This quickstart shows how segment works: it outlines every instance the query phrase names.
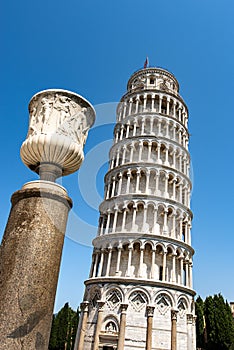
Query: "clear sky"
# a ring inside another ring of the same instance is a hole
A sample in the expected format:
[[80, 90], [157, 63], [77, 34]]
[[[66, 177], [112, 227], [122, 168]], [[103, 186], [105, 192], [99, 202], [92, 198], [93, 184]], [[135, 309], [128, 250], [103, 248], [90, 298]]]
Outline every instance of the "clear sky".
[[193, 245], [196, 251], [194, 258], [194, 288], [202, 297], [220, 292], [230, 301], [234, 299], [233, 259], [234, 236], [234, 207], [233, 203], [234, 193], [233, 177], [234, 171], [234, 137], [234, 97], [234, 3], [230, 0], [170, 0], [166, 1], [148, 0], [104, 0], [94, 1], [62, 0], [18, 1], [9, 0], [2, 3], [0, 19], [1, 43], [1, 93], [0, 97], [1, 115], [1, 186], [0, 235], [3, 234], [10, 208], [10, 196], [26, 182], [37, 178], [36, 174], [27, 169], [20, 160], [19, 149], [26, 136], [28, 127], [28, 102], [36, 92], [49, 88], [62, 88], [76, 92], [87, 98], [97, 109], [97, 124], [90, 133], [85, 148], [86, 160], [79, 172], [62, 179], [62, 183], [67, 189], [74, 202], [74, 207], [71, 213], [65, 243], [55, 307], [57, 312], [67, 300], [75, 310], [82, 300], [84, 287], [82, 282], [88, 277], [92, 252], [91, 241], [95, 234], [98, 220], [98, 206], [103, 194], [103, 177], [106, 170], [107, 155], [111, 142], [115, 117], [114, 107], [126, 90], [127, 81], [132, 73], [142, 67], [147, 55], [151, 66], [163, 66], [177, 77], [181, 87], [180, 91], [189, 108], [190, 114], [189, 128], [191, 133], [190, 146], [194, 171], [192, 209], [194, 213], [193, 228]]

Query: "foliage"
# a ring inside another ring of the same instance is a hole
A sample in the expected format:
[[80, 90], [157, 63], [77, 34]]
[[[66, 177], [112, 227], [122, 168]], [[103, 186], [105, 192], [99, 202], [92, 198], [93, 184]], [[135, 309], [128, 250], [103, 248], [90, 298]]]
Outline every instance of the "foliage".
[[204, 310], [204, 303], [201, 297], [199, 296], [196, 301], [195, 306], [195, 312], [197, 317], [196, 324], [196, 339], [197, 347], [199, 348], [203, 348], [204, 346], [205, 329]]
[[196, 300], [195, 308], [196, 310], [197, 320], [196, 327], [197, 347], [207, 350], [234, 350], [234, 323], [230, 307], [228, 303], [224, 301], [224, 299], [221, 294], [212, 296], [208, 296], [204, 303], [200, 297]]
[[53, 316], [52, 326], [51, 330], [49, 346], [48, 350], [73, 350], [74, 348], [75, 339], [79, 318], [79, 311], [75, 312], [70, 308], [68, 303], [65, 303], [62, 309], [57, 314]]

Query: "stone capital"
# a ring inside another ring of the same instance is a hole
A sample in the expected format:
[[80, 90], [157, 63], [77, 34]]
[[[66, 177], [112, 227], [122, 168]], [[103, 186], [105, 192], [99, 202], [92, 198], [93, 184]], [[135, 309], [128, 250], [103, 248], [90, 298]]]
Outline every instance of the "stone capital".
[[125, 303], [121, 303], [120, 307], [121, 309], [121, 313], [126, 313], [128, 306], [129, 305]]
[[89, 306], [89, 302], [88, 301], [84, 301], [80, 304], [80, 308], [82, 312], [88, 312]]
[[171, 309], [171, 320], [174, 321], [172, 320], [177, 321], [177, 318], [178, 310], [174, 309]]
[[187, 324], [192, 324], [193, 322], [194, 315], [192, 314], [187, 314]]
[[151, 305], [149, 305], [146, 307], [147, 317], [153, 317], [154, 315], [154, 311], [155, 307]]
[[103, 311], [105, 303], [105, 302], [101, 300], [99, 300], [97, 301], [98, 307], [98, 311]]

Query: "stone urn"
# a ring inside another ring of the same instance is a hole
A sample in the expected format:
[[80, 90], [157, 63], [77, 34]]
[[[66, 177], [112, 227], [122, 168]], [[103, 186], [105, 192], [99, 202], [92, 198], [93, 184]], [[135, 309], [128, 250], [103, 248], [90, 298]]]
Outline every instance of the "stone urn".
[[29, 109], [30, 117], [28, 134], [26, 139], [22, 144], [20, 153], [22, 160], [26, 166], [40, 175], [41, 180], [51, 181], [55, 181], [58, 177], [70, 174], [78, 170], [84, 158], [83, 149], [88, 133], [88, 131], [95, 121], [95, 111], [91, 104], [85, 99], [79, 95], [69, 91], [58, 89], [48, 89], [40, 92], [34, 95], [29, 104]]

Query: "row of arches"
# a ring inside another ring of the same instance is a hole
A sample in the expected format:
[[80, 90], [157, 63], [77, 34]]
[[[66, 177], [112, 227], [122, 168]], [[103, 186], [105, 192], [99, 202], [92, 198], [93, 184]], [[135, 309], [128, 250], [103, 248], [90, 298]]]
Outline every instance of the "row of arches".
[[178, 209], [174, 206], [170, 205], [165, 205], [164, 203], [138, 200], [130, 200], [132, 201], [121, 203], [113, 203], [107, 207], [105, 201], [100, 207], [100, 213], [98, 235], [100, 236], [112, 233], [127, 232], [133, 232], [137, 233], [159, 235], [173, 238], [174, 239], [182, 241], [190, 245], [191, 243], [191, 213], [182, 209]]
[[95, 248], [94, 252], [90, 274], [90, 278], [101, 277], [108, 277], [113, 276], [152, 280], [181, 285], [192, 288], [192, 253], [186, 248], [176, 247], [169, 243], [162, 244], [161, 242], [157, 242], [153, 243], [149, 241], [144, 242], [144, 244], [140, 241], [135, 240], [128, 244], [120, 244], [116, 247], [101, 248], [99, 249]]
[[141, 94], [137, 94], [130, 96], [126, 96], [124, 101], [120, 102], [117, 108], [117, 120], [120, 121], [131, 115], [148, 112], [154, 113], [158, 113], [173, 117], [183, 124], [187, 127], [188, 118], [188, 114], [187, 109], [183, 103], [176, 98], [168, 94], [157, 93], [151, 92], [145, 92]]
[[114, 132], [115, 138], [114, 142], [116, 143], [122, 140], [127, 138], [143, 136], [147, 135], [151, 135], [157, 137], [164, 137], [178, 143], [185, 148], [188, 149], [189, 134], [187, 130], [175, 121], [167, 118], [160, 118], [155, 116], [149, 115], [142, 115], [144, 116], [133, 117], [129, 118], [125, 124], [121, 123], [116, 124]]
[[176, 201], [188, 207], [190, 206], [190, 200], [191, 184], [188, 178], [176, 173], [162, 169], [157, 170], [154, 168], [133, 167], [122, 171], [109, 172], [106, 177], [105, 182], [105, 195], [104, 197], [106, 200], [121, 195], [136, 194], [140, 194], [157, 196]]
[[182, 150], [171, 143], [167, 142], [160, 142], [151, 140], [139, 139], [135, 140], [132, 140], [123, 144], [117, 144], [112, 147], [110, 154], [110, 169], [123, 165], [127, 164], [138, 163], [152, 163], [158, 165], [163, 165], [174, 169], [185, 174], [185, 175], [189, 177], [190, 167], [190, 158], [187, 152]]
[[194, 302], [192, 297], [184, 293], [174, 293], [162, 288], [157, 289], [157, 290], [141, 286], [129, 286], [123, 289], [120, 285], [114, 284], [106, 284], [104, 288], [101, 288], [97, 285], [91, 285], [87, 286], [85, 293], [85, 298], [89, 303], [91, 308], [97, 307], [97, 301], [101, 300], [105, 303], [106, 309], [113, 310], [118, 308], [122, 303], [129, 305], [129, 303], [135, 300], [138, 295], [141, 297], [137, 300], [142, 300], [145, 305], [152, 305], [150, 306], [160, 305], [163, 301], [163, 303], [171, 308], [179, 310], [181, 309], [181, 302], [183, 303], [185, 311], [189, 313], [194, 313]]

